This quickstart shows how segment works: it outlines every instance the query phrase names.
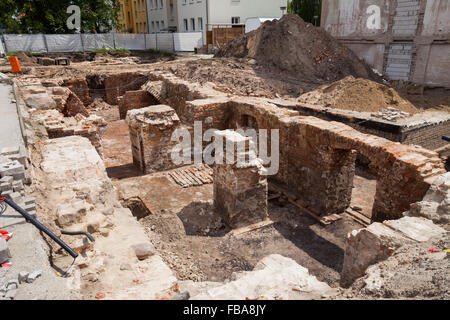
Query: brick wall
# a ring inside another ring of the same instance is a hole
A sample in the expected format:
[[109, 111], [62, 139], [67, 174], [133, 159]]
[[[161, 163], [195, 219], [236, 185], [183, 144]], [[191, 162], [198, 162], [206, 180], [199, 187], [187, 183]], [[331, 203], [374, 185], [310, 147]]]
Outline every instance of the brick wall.
[[136, 91], [127, 91], [121, 99], [119, 99], [119, 107], [120, 119], [125, 119], [127, 114], [128, 110], [138, 109], [146, 107], [153, 105], [157, 105], [161, 103], [152, 95], [148, 91], [142, 90], [138, 90]]

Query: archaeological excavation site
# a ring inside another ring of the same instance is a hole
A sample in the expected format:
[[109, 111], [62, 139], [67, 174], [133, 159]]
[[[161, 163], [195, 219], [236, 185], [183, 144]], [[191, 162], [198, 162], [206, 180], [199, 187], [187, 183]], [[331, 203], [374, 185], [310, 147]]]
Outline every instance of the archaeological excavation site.
[[[17, 54], [23, 72], [13, 74], [8, 58], [0, 58], [0, 189], [1, 195], [0, 236], [0, 299], [25, 300], [300, 300], [449, 299], [450, 215], [450, 93], [448, 88], [405, 81], [392, 81], [323, 29], [304, 22], [298, 15], [285, 15], [218, 48], [214, 54], [164, 53], [153, 51], [111, 53]], [[31, 222], [36, 220], [69, 248], [65, 248]], [[8, 204], [15, 203], [32, 217], [25, 217]]]

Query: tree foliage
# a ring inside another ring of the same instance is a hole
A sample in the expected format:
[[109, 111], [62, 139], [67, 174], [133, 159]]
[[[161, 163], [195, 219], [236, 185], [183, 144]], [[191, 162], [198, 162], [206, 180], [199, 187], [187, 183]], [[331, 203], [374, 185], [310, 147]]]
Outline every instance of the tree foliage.
[[320, 23], [322, 0], [288, 0], [288, 12], [300, 15], [304, 21], [311, 23], [319, 27]]
[[67, 13], [67, 8], [71, 5], [76, 5], [80, 7], [81, 11], [81, 33], [89, 33], [108, 32], [118, 26], [119, 4], [119, 0], [0, 0], [0, 25], [5, 27], [7, 33], [44, 33], [49, 34], [56, 33], [60, 34], [69, 33], [74, 33], [77, 31], [68, 29], [67, 24], [67, 20], [73, 13]]

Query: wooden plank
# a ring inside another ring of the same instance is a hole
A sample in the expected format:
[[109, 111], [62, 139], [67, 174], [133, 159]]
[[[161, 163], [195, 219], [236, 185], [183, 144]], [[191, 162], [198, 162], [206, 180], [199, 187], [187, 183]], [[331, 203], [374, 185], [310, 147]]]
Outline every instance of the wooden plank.
[[348, 214], [352, 217], [358, 220], [363, 223], [363, 224], [367, 226], [371, 224], [371, 220], [365, 216], [355, 211], [350, 208], [348, 208], [345, 212]]
[[266, 219], [266, 220], [260, 222], [244, 227], [232, 230], [230, 233], [234, 236], [240, 235], [248, 232], [257, 230], [262, 228], [273, 224], [278, 222], [270, 219]]
[[268, 201], [276, 199], [280, 197], [282, 195], [280, 194], [282, 193], [278, 192], [272, 195], [268, 196]]
[[299, 208], [305, 212], [317, 221], [323, 225], [325, 225], [325, 226], [330, 224], [331, 223], [324, 220], [320, 217], [314, 213], [310, 210], [304, 207], [288, 197], [288, 201]]
[[200, 179], [199, 179], [193, 174], [188, 170], [190, 169], [185, 169], [183, 172], [194, 181], [194, 185], [196, 186], [203, 185], [203, 184]]

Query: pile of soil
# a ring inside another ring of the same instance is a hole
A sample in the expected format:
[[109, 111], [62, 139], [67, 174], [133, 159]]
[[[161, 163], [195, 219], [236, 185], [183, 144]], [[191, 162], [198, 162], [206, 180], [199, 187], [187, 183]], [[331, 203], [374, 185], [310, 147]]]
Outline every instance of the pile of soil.
[[21, 65], [36, 65], [36, 62], [34, 58], [33, 57], [29, 57], [25, 52], [21, 51], [19, 51], [15, 56], [18, 58]]
[[370, 80], [348, 76], [343, 79], [328, 85], [321, 86], [315, 90], [302, 95], [298, 98], [298, 102], [321, 105], [338, 109], [350, 110], [364, 112], [378, 112], [391, 107], [395, 109], [413, 114], [421, 111], [409, 101], [401, 97], [394, 89]]
[[279, 20], [266, 22], [258, 29], [237, 38], [219, 49], [215, 56], [217, 57], [253, 58], [261, 65], [273, 71], [307, 81], [335, 81], [349, 75], [379, 81], [380, 77], [373, 72], [370, 66], [360, 59], [349, 49], [340, 44], [324, 30], [305, 22], [297, 15], [288, 14]]

